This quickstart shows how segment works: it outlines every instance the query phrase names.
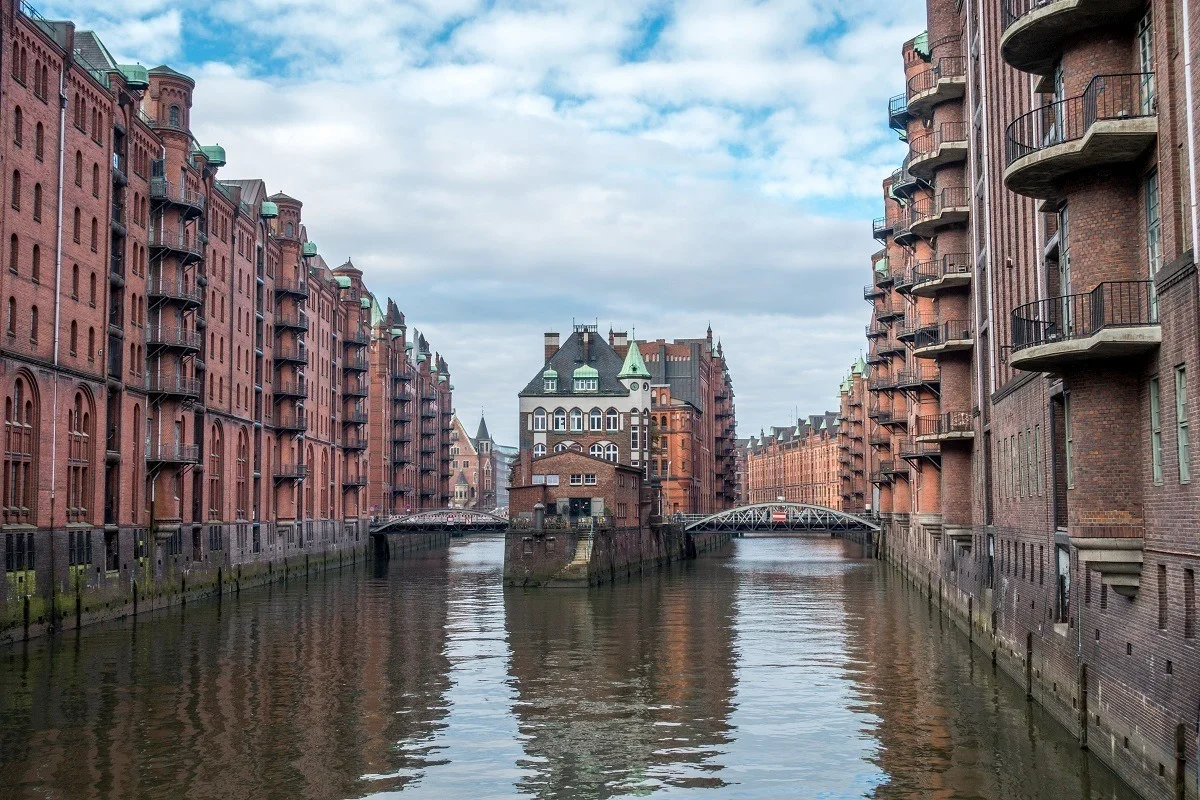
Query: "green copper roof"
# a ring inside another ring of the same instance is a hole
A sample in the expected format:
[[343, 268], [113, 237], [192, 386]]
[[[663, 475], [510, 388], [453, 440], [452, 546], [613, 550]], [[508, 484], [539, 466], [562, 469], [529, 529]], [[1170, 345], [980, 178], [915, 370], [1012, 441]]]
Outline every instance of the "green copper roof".
[[271, 201], [262, 201], [260, 209], [260, 216], [263, 218], [272, 219], [278, 217], [278, 208], [277, 204]]
[[450, 391], [454, 391], [454, 387], [455, 388], [453, 384], [448, 384], [450, 385], [448, 387]]
[[407, 342], [405, 346], [406, 351], [415, 349], [414, 348], [414, 343], [410, 342]]
[[633, 378], [651, 378], [650, 373], [641, 355], [636, 342], [631, 342], [621, 370], [618, 376], [619, 379]]
[[595, 368], [585, 364], [575, 369], [572, 376], [577, 379], [582, 378], [599, 378], [599, 373]]
[[394, 337], [399, 337], [403, 335], [403, 329], [399, 328], [390, 328], [390, 334]]
[[448, 376], [444, 374], [440, 375], [439, 376], [439, 382], [447, 382], [448, 380]]
[[928, 59], [930, 57], [930, 53], [928, 37], [928, 32], [926, 31], [915, 37], [913, 44], [915, 51], [924, 58]]
[[552, 368], [547, 368], [543, 373], [543, 378], [553, 378], [557, 379], [558, 375], [557, 371]]
[[375, 298], [374, 295], [368, 295], [370, 302], [370, 323], [372, 326], [376, 326], [382, 323], [384, 318], [383, 312]]
[[138, 90], [142, 90], [149, 87], [149, 73], [146, 67], [139, 64], [132, 65], [119, 65], [118, 68], [124, 77], [127, 86], [131, 89]]
[[340, 288], [350, 288], [352, 285], [352, 281], [350, 277], [343, 275], [335, 275], [334, 280]]
[[201, 146], [200, 150], [211, 165], [219, 167], [226, 165], [226, 153], [224, 148], [219, 145], [213, 145], [211, 146]]
[[371, 299], [364, 297], [360, 299], [360, 307], [362, 308], [369, 309], [371, 306]]
[[310, 241], [303, 244], [302, 255], [305, 257], [312, 257], [317, 255], [317, 243]]
[[855, 374], [862, 375], [866, 373], [867, 365], [861, 354], [854, 364], [852, 369]]
[[418, 354], [417, 361], [419, 363], [424, 362], [427, 358], [425, 354], [421, 353], [422, 354]]

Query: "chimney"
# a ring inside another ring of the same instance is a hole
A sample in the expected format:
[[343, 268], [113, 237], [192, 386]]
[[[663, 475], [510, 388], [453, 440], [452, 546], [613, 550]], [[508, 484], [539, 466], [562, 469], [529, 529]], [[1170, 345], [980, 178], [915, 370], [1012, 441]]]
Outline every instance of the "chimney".
[[545, 361], [549, 362], [552, 357], [556, 354], [559, 349], [560, 338], [558, 333], [549, 332], [544, 334]]
[[590, 363], [590, 349], [591, 343], [590, 341], [591, 333], [586, 330], [581, 333], [583, 345], [583, 363]]
[[619, 348], [628, 347], [628, 333], [625, 331], [614, 333], [613, 344], [614, 348]]

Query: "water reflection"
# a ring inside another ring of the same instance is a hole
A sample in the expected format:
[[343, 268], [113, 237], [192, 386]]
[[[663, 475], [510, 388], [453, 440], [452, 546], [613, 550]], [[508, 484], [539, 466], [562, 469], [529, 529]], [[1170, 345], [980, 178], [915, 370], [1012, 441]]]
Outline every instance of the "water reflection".
[[0, 653], [0, 797], [210, 797], [601, 798], [657, 794], [701, 797], [1084, 798], [1124, 800], [1133, 796], [1036, 709], [921, 597], [846, 543], [818, 538], [738, 540], [728, 551], [647, 579], [587, 592], [502, 590], [499, 541], [480, 537], [371, 570], [329, 573], [126, 624], [92, 628], [55, 642], [38, 641]]

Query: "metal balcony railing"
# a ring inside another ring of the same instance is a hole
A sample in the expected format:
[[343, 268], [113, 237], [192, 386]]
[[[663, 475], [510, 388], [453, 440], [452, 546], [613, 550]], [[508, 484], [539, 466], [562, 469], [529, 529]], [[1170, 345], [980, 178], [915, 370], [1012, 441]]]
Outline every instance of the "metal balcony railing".
[[940, 259], [921, 263], [917, 265], [914, 287], [939, 280], [944, 277], [956, 275], [970, 275], [972, 268], [969, 253], [944, 254]]
[[369, 344], [370, 338], [368, 334], [360, 331], [354, 331], [343, 334], [343, 339], [344, 345], [365, 346]]
[[1154, 72], [1101, 75], [1094, 76], [1081, 95], [1047, 104], [1015, 119], [1006, 130], [1006, 165], [1011, 165], [1020, 158], [1050, 147], [1083, 138], [1091, 127], [1099, 121], [1125, 119], [1153, 116], [1156, 112]]
[[1014, 352], [1033, 346], [1089, 337], [1104, 329], [1156, 325], [1158, 321], [1155, 287], [1152, 281], [1117, 281], [1100, 283], [1090, 292], [1045, 299], [1020, 306], [1012, 312], [1012, 348]]
[[194, 286], [186, 285], [181, 281], [165, 279], [161, 277], [149, 279], [147, 286], [147, 294], [152, 298], [158, 298], [176, 301], [191, 305], [200, 305], [203, 299], [203, 295], [200, 289]]
[[896, 383], [897, 388], [914, 388], [926, 385], [934, 385], [940, 383], [940, 371], [935, 367], [917, 364], [900, 371], [897, 376]]
[[889, 328], [886, 324], [878, 321], [874, 321], [867, 326], [866, 327], [866, 337], [871, 338], [878, 337], [887, 335]]
[[307, 395], [307, 384], [305, 379], [301, 378], [296, 380], [278, 382], [275, 386], [274, 392], [276, 397], [280, 398], [289, 397], [303, 397]]
[[199, 447], [195, 444], [190, 444], [155, 442], [151, 442], [147, 450], [146, 461], [162, 463], [197, 463], [199, 459]]
[[932, 155], [945, 144], [960, 143], [964, 144], [968, 141], [969, 127], [967, 122], [943, 122], [937, 130], [913, 138], [910, 143], [910, 156], [913, 161]]
[[157, 201], [162, 201], [185, 207], [190, 210], [199, 211], [205, 207], [205, 197], [202, 193], [183, 187], [177, 186], [163, 178], [159, 177], [150, 179], [150, 199]]
[[960, 77], [964, 77], [966, 73], [966, 58], [962, 56], [945, 56], [938, 59], [937, 63], [911, 77], [907, 83], [907, 100], [910, 104], [914, 95], [922, 94], [932, 90], [936, 87], [939, 80]]
[[276, 327], [289, 328], [305, 331], [309, 330], [309, 321], [306, 316], [298, 313], [292, 313], [276, 312], [274, 319], [274, 323]]
[[945, 345], [950, 342], [968, 342], [974, 339], [970, 320], [943, 320], [934, 322], [922, 329], [914, 332], [914, 348], [920, 348]]
[[147, 332], [147, 343], [153, 346], [178, 348], [198, 351], [201, 347], [201, 338], [199, 333], [180, 329], [173, 329], [158, 327], [150, 327]]
[[873, 220], [873, 236], [878, 240], [885, 242], [889, 233], [891, 234], [892, 226], [886, 217], [881, 217]]
[[293, 480], [304, 479], [307, 475], [307, 464], [300, 464], [290, 465], [282, 464], [276, 467], [274, 474], [275, 479], [280, 480]]
[[276, 294], [286, 294], [306, 298], [308, 297], [310, 292], [308, 282], [301, 279], [294, 279], [278, 278], [274, 284], [274, 290]]
[[279, 415], [274, 424], [275, 428], [286, 431], [293, 431], [304, 430], [306, 427], [306, 422], [303, 414], [291, 413], [288, 413]]
[[152, 374], [147, 376], [147, 389], [149, 393], [156, 394], [175, 395], [198, 398], [201, 394], [200, 383], [197, 379], [179, 375]]
[[148, 236], [148, 245], [153, 249], [164, 249], [187, 256], [197, 258], [201, 257], [203, 253], [202, 245], [197, 237], [187, 235], [182, 232], [171, 232], [151, 227]]
[[367, 422], [367, 415], [365, 411], [353, 410], [355, 411], [348, 411], [343, 414], [343, 424], [362, 424]]
[[366, 371], [368, 367], [366, 359], [361, 356], [351, 356], [343, 359], [341, 363], [344, 370], [362, 372]]

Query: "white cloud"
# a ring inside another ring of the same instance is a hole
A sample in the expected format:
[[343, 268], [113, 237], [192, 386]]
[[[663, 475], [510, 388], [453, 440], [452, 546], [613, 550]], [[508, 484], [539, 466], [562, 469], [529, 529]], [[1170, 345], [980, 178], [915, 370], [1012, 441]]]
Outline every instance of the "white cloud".
[[[54, 10], [95, 28], [122, 59], [171, 62], [198, 79], [192, 120], [201, 142], [220, 142], [229, 151], [225, 177], [264, 177], [271, 188], [301, 197], [309, 230], [330, 264], [352, 255], [378, 294], [391, 296], [450, 362], [459, 407], [468, 421], [485, 405], [493, 433], [507, 442], [515, 439], [515, 393], [540, 366], [541, 333], [593, 318], [654, 338], [700, 336], [710, 320], [730, 357], [743, 434], [834, 406], [837, 381], [862, 347], [866, 306], [859, 299], [873, 245], [867, 223], [882, 179], [903, 153], [885, 128], [885, 100], [902, 87], [899, 45], [923, 25], [923, 5], [916, 0], [569, 0], [225, 0], [180, 2], [79, 0]], [[666, 21], [655, 41], [639, 25], [661, 14]], [[622, 60], [628, 48], [637, 48], [639, 61]]]

